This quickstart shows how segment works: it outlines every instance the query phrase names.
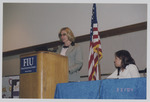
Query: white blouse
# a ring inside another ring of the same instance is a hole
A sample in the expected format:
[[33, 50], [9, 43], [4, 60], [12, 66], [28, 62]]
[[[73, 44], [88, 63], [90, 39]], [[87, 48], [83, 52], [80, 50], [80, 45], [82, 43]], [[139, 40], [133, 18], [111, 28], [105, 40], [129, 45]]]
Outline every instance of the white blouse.
[[118, 69], [117, 69], [109, 76], [106, 78], [113, 78], [111, 79], [116, 78], [120, 78], [118, 79], [123, 78], [136, 78], [140, 77], [139, 71], [138, 70], [136, 66], [137, 65], [132, 64], [128, 64], [130, 65], [127, 65], [125, 69], [122, 71], [121, 69], [118, 77], [117, 73], [118, 75]]
[[66, 50], [67, 52], [68, 48], [62, 48], [61, 52], [60, 53], [61, 55], [66, 56]]

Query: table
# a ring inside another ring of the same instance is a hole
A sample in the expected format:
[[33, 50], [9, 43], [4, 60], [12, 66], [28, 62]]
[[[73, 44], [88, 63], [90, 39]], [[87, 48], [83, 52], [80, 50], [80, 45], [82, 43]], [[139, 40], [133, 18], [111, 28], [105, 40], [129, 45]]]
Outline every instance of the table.
[[146, 99], [146, 78], [144, 77], [140, 78], [136, 78], [122, 79], [108, 79], [93, 81], [74, 82], [68, 83], [63, 83], [57, 84], [55, 92], [55, 99]]

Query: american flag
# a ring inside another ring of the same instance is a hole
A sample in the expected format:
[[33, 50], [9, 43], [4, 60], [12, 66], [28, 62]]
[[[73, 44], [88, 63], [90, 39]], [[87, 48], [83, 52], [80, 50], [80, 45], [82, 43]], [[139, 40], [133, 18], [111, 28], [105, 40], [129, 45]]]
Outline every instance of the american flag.
[[93, 4], [92, 16], [91, 20], [91, 24], [90, 39], [90, 47], [89, 62], [88, 69], [89, 73], [88, 75], [89, 81], [94, 80], [99, 80], [99, 70], [98, 65], [99, 67], [98, 63], [99, 61], [102, 57], [102, 53], [101, 44], [100, 37], [98, 31], [98, 26], [96, 12], [96, 4]]

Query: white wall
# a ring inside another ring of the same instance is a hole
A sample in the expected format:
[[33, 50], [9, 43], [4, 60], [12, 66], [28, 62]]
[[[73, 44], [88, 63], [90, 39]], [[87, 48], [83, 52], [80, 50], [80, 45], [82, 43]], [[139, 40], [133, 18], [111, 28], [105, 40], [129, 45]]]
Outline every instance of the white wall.
[[[88, 3], [88, 4], [61, 4], [48, 3], [38, 4], [28, 3], [30, 4], [24, 3], [21, 4], [17, 3], [4, 3], [3, 16], [3, 51], [8, 51], [17, 49], [31, 46], [41, 44], [58, 40], [57, 34], [62, 27], [67, 26], [71, 28], [76, 36], [84, 35], [85, 34], [89, 34], [90, 30], [91, 21], [92, 9], [92, 4]], [[97, 3], [97, 17], [99, 26], [99, 31], [109, 30], [110, 29], [124, 26], [138, 23], [147, 21], [147, 5], [145, 4], [103, 4]]]

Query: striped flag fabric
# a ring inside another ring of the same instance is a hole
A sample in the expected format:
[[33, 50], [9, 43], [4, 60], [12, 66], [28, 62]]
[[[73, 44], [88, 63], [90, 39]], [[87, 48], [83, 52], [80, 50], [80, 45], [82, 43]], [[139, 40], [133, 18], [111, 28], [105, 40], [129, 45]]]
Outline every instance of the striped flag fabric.
[[98, 31], [97, 15], [96, 14], [96, 4], [93, 4], [92, 16], [91, 20], [91, 24], [90, 37], [90, 45], [89, 49], [90, 51], [89, 55], [88, 70], [89, 74], [88, 72], [88, 79], [89, 81], [94, 80], [99, 80], [99, 66], [98, 64], [100, 63], [98, 63], [100, 59], [101, 59], [103, 55], [102, 56], [102, 51], [100, 37]]

